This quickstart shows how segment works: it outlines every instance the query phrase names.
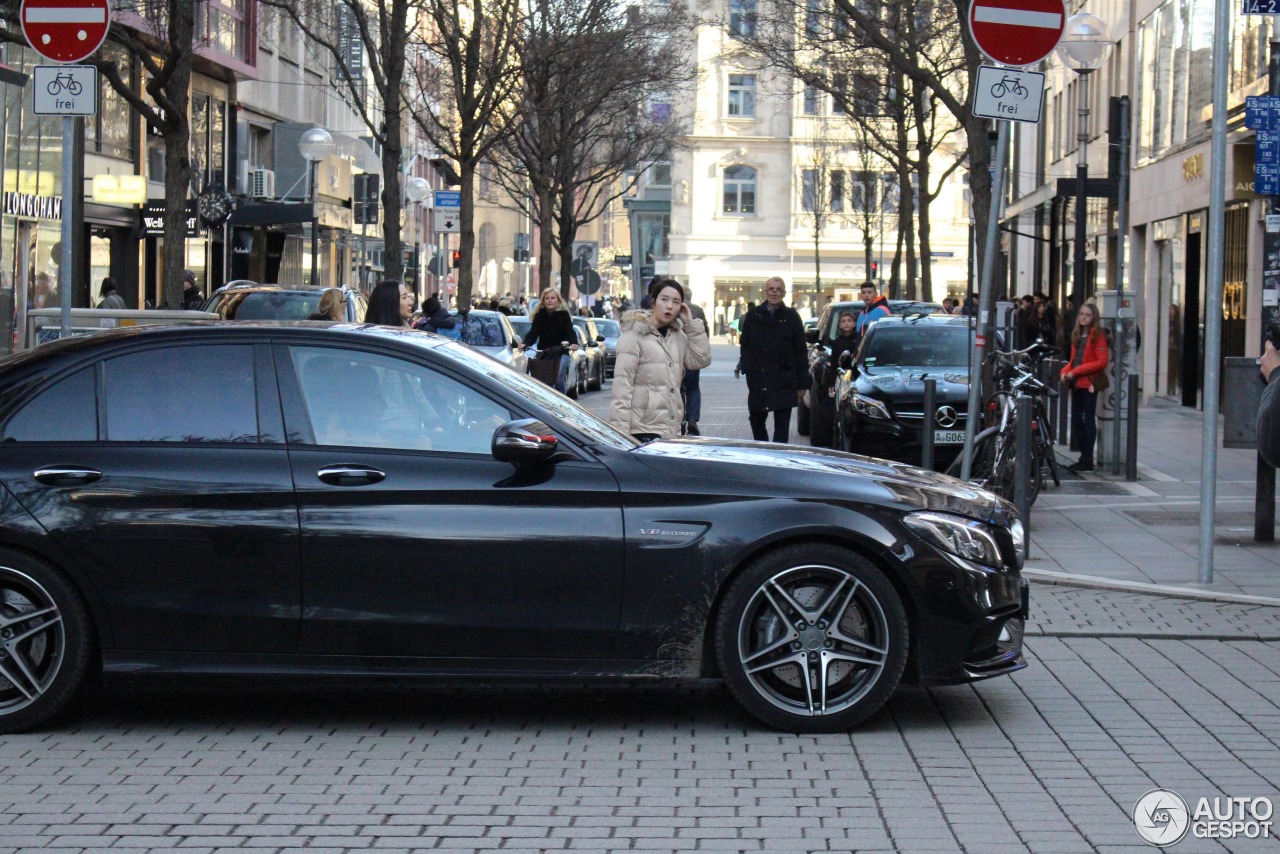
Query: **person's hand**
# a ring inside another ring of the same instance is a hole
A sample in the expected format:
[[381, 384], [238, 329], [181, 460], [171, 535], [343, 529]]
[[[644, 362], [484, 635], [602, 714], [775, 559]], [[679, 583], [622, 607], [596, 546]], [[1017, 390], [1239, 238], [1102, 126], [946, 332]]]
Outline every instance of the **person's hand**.
[[802, 402], [804, 398], [805, 392], [804, 390], [797, 390], [797, 399]]
[[1063, 373], [1063, 379], [1069, 380], [1073, 378], [1073, 370], [1068, 370]]
[[1260, 360], [1260, 370], [1265, 380], [1269, 381], [1272, 371], [1278, 366], [1280, 366], [1280, 354], [1269, 340], [1265, 342], [1264, 352]]
[[741, 379], [742, 372], [740, 368], [735, 368], [734, 373], [734, 379]]
[[682, 304], [678, 316], [681, 320], [683, 324], [690, 324], [693, 318], [690, 310], [688, 304]]
[[575, 344], [573, 344], [568, 347], [571, 352], [579, 350], [579, 345]]

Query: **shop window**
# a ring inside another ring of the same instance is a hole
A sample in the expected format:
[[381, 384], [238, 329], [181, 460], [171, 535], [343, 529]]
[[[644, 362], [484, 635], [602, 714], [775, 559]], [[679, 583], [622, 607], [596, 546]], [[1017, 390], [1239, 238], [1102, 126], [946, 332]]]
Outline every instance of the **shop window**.
[[[85, 121], [86, 150], [125, 160], [134, 160], [134, 112], [128, 103], [114, 88], [103, 75], [99, 75], [99, 110], [95, 116], [87, 117]], [[126, 51], [117, 45], [106, 43], [102, 49], [102, 59], [114, 62], [124, 82], [132, 89], [134, 81], [133, 65], [132, 60]]]
[[810, 85], [805, 85], [803, 93], [803, 115], [812, 116], [820, 115], [822, 111], [821, 109], [822, 95], [816, 86]]
[[818, 205], [818, 185], [819, 175], [817, 169], [803, 169], [801, 177], [801, 208], [804, 213], [813, 213]]

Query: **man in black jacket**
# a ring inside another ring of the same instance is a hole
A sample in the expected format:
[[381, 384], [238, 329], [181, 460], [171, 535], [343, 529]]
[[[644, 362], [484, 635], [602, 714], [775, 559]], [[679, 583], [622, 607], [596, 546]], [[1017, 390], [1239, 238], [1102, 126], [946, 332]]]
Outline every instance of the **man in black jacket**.
[[1280, 353], [1269, 339], [1264, 346], [1264, 353], [1259, 363], [1262, 375], [1267, 384], [1262, 394], [1257, 420], [1257, 445], [1259, 453], [1267, 463], [1275, 467], [1280, 467], [1280, 390], [1280, 372], [1275, 369], [1280, 366]]
[[747, 377], [749, 418], [754, 439], [767, 442], [766, 418], [771, 410], [774, 414], [773, 442], [788, 443], [791, 414], [808, 384], [808, 374], [803, 322], [797, 312], [782, 303], [787, 287], [781, 278], [774, 277], [765, 282], [765, 302], [748, 312], [741, 321], [740, 365]]

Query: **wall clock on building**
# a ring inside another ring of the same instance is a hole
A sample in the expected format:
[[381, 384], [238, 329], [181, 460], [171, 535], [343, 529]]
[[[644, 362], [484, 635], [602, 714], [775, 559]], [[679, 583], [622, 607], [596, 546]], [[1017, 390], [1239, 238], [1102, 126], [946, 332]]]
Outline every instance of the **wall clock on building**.
[[234, 200], [226, 191], [217, 187], [207, 189], [200, 194], [197, 200], [197, 209], [201, 219], [205, 225], [212, 227], [218, 227], [222, 225], [229, 219], [234, 208]]

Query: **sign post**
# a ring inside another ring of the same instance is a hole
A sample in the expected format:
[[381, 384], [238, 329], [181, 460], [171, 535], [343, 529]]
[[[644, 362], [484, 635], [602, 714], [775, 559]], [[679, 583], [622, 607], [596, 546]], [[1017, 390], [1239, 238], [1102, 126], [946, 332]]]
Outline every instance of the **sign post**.
[[[995, 296], [993, 278], [999, 223], [1004, 195], [1004, 174], [1009, 135], [1009, 121], [1038, 122], [1043, 94], [1043, 76], [1035, 82], [1035, 73], [995, 66], [988, 72], [983, 66], [974, 77], [974, 113], [981, 115], [984, 108], [996, 114], [988, 116], [998, 120], [998, 132], [992, 172], [991, 195], [979, 288], [979, 309], [970, 368], [967, 414], [961, 478], [970, 479], [980, 408], [982, 379], [987, 346], [994, 333]], [[968, 22], [971, 38], [983, 53], [1001, 66], [1027, 66], [1040, 62], [1056, 48], [1066, 27], [1065, 0], [973, 0], [969, 11]], [[1038, 90], [1034, 110], [1030, 109], [1033, 86]]]
[[[82, 61], [97, 51], [106, 37], [110, 23], [109, 0], [22, 0], [19, 16], [22, 31], [32, 49], [46, 59], [68, 65], [36, 68], [33, 110], [38, 113], [62, 115], [62, 194], [69, 203], [72, 192], [83, 192], [74, 187], [75, 122], [73, 116], [94, 115], [97, 110], [97, 75], [95, 67], [69, 65]], [[61, 261], [59, 274], [61, 334], [65, 337], [70, 333], [72, 275], [75, 236], [79, 230], [71, 212], [76, 205], [64, 205], [61, 232]]]

